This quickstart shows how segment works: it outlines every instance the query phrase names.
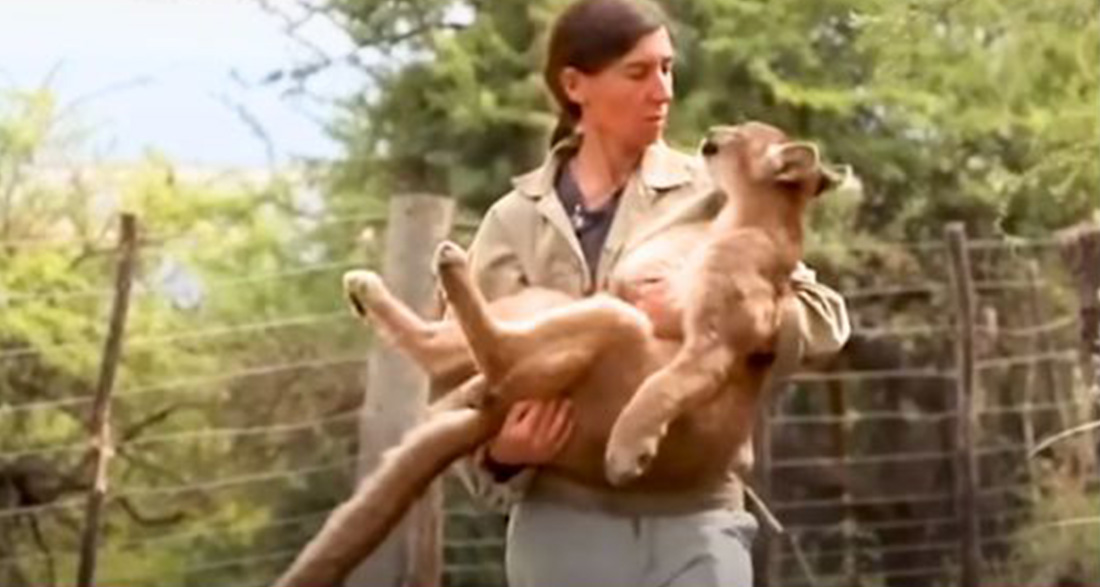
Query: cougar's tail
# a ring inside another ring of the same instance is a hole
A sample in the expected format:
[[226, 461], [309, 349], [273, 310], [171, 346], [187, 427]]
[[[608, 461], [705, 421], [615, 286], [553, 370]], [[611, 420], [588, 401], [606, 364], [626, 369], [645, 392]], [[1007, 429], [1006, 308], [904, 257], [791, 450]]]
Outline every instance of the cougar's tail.
[[435, 414], [427, 421], [411, 431], [399, 445], [386, 452], [376, 470], [362, 480], [353, 496], [331, 514], [322, 528], [299, 555], [292, 565], [275, 583], [275, 587], [338, 587], [357, 565], [374, 551], [431, 483], [449, 465], [491, 438], [499, 426], [499, 417], [487, 411], [461, 408]]

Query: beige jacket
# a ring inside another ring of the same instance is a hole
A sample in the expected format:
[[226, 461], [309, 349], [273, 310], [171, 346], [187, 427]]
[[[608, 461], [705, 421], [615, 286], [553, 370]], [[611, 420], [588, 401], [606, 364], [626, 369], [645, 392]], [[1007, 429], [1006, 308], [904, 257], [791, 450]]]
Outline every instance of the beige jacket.
[[[715, 192], [701, 160], [658, 143], [648, 149], [637, 172], [626, 184], [593, 280], [586, 265], [582, 249], [555, 191], [555, 179], [560, 165], [576, 151], [577, 141], [559, 144], [540, 167], [513, 180], [514, 189], [492, 206], [482, 221], [470, 249], [471, 265], [477, 283], [489, 300], [512, 294], [526, 287], [535, 286], [555, 289], [579, 297], [606, 288], [617, 263], [631, 248], [670, 227], [711, 218], [721, 206], [722, 196]], [[799, 303], [798, 338], [792, 335], [776, 365], [785, 365], [788, 372], [802, 356], [830, 354], [838, 350], [849, 337], [849, 323], [843, 299], [835, 292], [816, 282], [813, 271], [801, 265], [794, 276]], [[504, 484], [498, 484], [480, 467], [462, 466], [459, 473], [473, 493], [492, 505], [507, 506], [530, 481], [536, 471], [528, 471]]]

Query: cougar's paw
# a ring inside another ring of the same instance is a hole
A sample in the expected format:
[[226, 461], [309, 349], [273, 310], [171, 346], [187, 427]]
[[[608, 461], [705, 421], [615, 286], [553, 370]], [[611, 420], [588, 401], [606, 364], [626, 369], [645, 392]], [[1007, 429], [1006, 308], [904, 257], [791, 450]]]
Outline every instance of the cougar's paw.
[[385, 286], [380, 276], [374, 272], [363, 270], [355, 270], [345, 273], [343, 280], [344, 289], [348, 302], [359, 317], [366, 318], [371, 307], [380, 301], [385, 293]]
[[465, 251], [455, 243], [448, 241], [441, 242], [435, 252], [433, 266], [437, 272], [454, 269], [464, 268], [467, 263], [467, 255]]
[[660, 440], [664, 435], [664, 428], [657, 433], [636, 437], [632, 440], [624, 440], [625, 434], [617, 435], [613, 432], [608, 444], [605, 456], [605, 473], [608, 480], [613, 486], [622, 486], [642, 476], [647, 470], [656, 456]]

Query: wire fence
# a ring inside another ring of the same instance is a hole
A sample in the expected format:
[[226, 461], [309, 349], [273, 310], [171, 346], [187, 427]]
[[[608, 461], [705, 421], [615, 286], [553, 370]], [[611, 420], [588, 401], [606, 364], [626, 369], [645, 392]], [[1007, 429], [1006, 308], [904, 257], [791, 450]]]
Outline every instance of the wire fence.
[[[838, 287], [851, 306], [854, 338], [838, 357], [797, 374], [774, 398], [760, 443], [754, 480], [785, 532], [765, 532], [755, 552], [760, 583], [783, 586], [960, 584], [975, 571], [988, 581], [1010, 564], [1035, 564], [1019, 557], [1021, 543], [1077, 531], [1096, 534], [1097, 445], [1086, 433], [1028, 458], [1042, 439], [1097, 417], [1095, 340], [1082, 337], [1090, 306], [1077, 295], [1089, 273], [1064, 261], [1065, 240], [1004, 241], [987, 239], [965, 242], [973, 315], [962, 321], [957, 283], [946, 266], [950, 243], [920, 242], [845, 249], [860, 260], [861, 269], [829, 265], [828, 251], [821, 251], [819, 278]], [[265, 585], [290, 561], [350, 488], [355, 477], [357, 425], [370, 334], [333, 298], [274, 315], [262, 307], [230, 324], [198, 314], [187, 306], [129, 333], [114, 405], [114, 460], [98, 557], [102, 585]], [[96, 447], [83, 426], [94, 396], [90, 377], [58, 367], [66, 353], [97, 354], [102, 332], [77, 341], [14, 340], [0, 333], [0, 586], [71, 585], [79, 561], [79, 531], [90, 482], [88, 457]], [[446, 509], [443, 583], [452, 587], [504, 585], [505, 516], [473, 503], [455, 478], [444, 482]], [[203, 281], [203, 300], [259, 295], [272, 290], [298, 295], [325, 281], [335, 297], [340, 273], [360, 263], [323, 261]], [[79, 290], [0, 290], [0, 308], [7, 312], [84, 303], [99, 319], [115, 291], [105, 286]], [[885, 257], [908, 259], [902, 271], [871, 271]], [[136, 299], [164, 298], [166, 292], [146, 284], [134, 289]], [[331, 223], [380, 224], [374, 216], [334, 219]], [[1093, 511], [1075, 509], [1068, 498], [1078, 495]], [[965, 543], [972, 543], [981, 560], [969, 560]], [[970, 435], [960, 439], [960, 419], [970, 423]], [[68, 243], [51, 240], [34, 246], [64, 248]], [[973, 473], [967, 485], [959, 482], [965, 466]], [[973, 360], [963, 361], [962, 344], [968, 344]], [[974, 375], [971, 388], [961, 387], [967, 373]], [[170, 356], [181, 366], [162, 364]]]
[[[835, 585], [1018, 584], [1043, 566], [1054, 566], [1059, 580], [1073, 580], [1080, 571], [1062, 559], [1029, 557], [1029, 542], [1064, 531], [1065, 525], [1088, 527], [1077, 536], [1096, 535], [1097, 457], [1100, 452], [1095, 437], [1085, 435], [1030, 459], [1039, 440], [1098, 416], [1094, 364], [1097, 341], [1082, 336], [1088, 301], [1072, 298], [1084, 279], [1095, 285], [1097, 268], [1067, 267], [1064, 240], [1047, 239], [1033, 242], [963, 241], [963, 267], [936, 247], [898, 247], [887, 254], [908, 257], [923, 274], [940, 279], [913, 285], [868, 285], [843, 291], [856, 323], [852, 341], [835, 361], [820, 370], [796, 376], [772, 406], [757, 474], [786, 533], [768, 535], [758, 552], [765, 585]], [[1088, 560], [1100, 553], [1100, 540], [1083, 540], [1067, 545], [1062, 557]], [[862, 262], [874, 267], [873, 254]]]
[[[355, 474], [358, 405], [369, 337], [335, 294], [307, 303], [266, 304], [232, 312], [203, 311], [242, 298], [263, 300], [280, 290], [289, 300], [315, 289], [338, 291], [341, 272], [364, 264], [346, 261], [299, 261], [249, 272], [194, 266], [201, 293], [201, 307], [173, 303], [178, 292], [157, 280], [152, 269], [141, 275], [132, 291], [135, 302], [113, 402], [113, 459], [98, 551], [99, 585], [245, 584], [266, 581], [298, 551], [352, 484]], [[80, 559], [79, 535], [91, 486], [89, 459], [97, 445], [84, 428], [94, 400], [94, 368], [76, 366], [81, 357], [98, 357], [104, 332], [93, 324], [104, 317], [115, 292], [106, 273], [98, 286], [93, 279], [78, 287], [67, 281], [50, 290], [32, 282], [22, 289], [0, 280], [0, 325], [15, 324], [8, 316], [41, 325], [53, 310], [88, 317], [92, 330], [71, 329], [78, 339], [20, 337], [0, 327], [0, 586], [72, 585]], [[54, 239], [44, 242], [15, 242], [33, 253], [87, 250], [87, 244]], [[144, 267], [156, 268], [169, 241], [146, 236], [139, 250]], [[102, 256], [115, 254], [106, 246], [95, 247]]]

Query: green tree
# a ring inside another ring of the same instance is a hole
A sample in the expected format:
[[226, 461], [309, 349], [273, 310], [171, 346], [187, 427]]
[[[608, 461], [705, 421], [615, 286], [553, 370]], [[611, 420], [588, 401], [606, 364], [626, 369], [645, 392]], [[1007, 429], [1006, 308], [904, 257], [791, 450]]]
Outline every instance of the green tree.
[[[901, 4], [887, 0], [825, 0], [808, 4], [794, 0], [689, 0], [665, 3], [677, 22], [679, 95], [669, 134], [676, 144], [692, 146], [708, 125], [752, 118], [773, 122], [794, 134], [819, 141], [833, 160], [855, 166], [866, 192], [847, 220], [869, 235], [896, 239], [937, 237], [943, 220], [966, 219], [977, 233], [1036, 234], [1073, 223], [1097, 208], [1098, 178], [1088, 160], [1096, 154], [1098, 52], [1100, 41], [1094, 4], [1086, 0], [957, 2], [948, 0]], [[508, 187], [508, 178], [538, 162], [553, 116], [537, 75], [547, 23], [562, 0], [473, 2], [341, 0], [317, 8], [338, 16], [370, 57], [365, 91], [347, 102], [332, 127], [347, 147], [348, 159], [338, 170], [337, 185], [385, 193], [400, 190], [442, 190], [481, 210]]]
[[133, 168], [42, 165], [44, 154], [58, 161], [61, 108], [49, 90], [0, 92], [0, 583], [11, 586], [44, 584], [74, 577], [82, 509], [73, 508], [90, 484], [85, 424], [112, 295], [118, 210], [137, 213], [141, 229], [140, 263], [116, 389], [113, 422], [118, 454], [112, 465], [111, 488], [100, 558], [100, 578], [109, 584], [241, 584], [274, 575], [350, 485], [364, 332], [343, 305], [338, 274], [364, 261], [364, 252], [351, 245], [371, 205], [362, 204], [354, 217], [320, 209], [303, 178], [288, 174], [255, 179], [195, 176], [153, 153]]

